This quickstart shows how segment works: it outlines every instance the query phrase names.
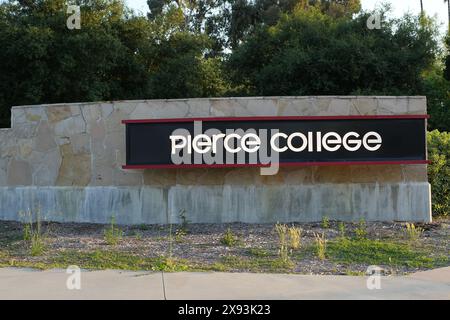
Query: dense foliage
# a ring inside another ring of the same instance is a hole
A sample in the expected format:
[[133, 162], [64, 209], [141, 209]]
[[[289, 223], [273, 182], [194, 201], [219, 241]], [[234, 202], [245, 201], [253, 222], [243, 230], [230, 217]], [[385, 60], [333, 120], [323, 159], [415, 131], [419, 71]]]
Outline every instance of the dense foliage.
[[362, 14], [352, 19], [346, 18], [334, 18], [314, 10], [299, 10], [290, 15], [286, 15], [274, 27], [263, 27], [258, 30], [242, 45], [234, 51], [230, 58], [230, 70], [236, 70], [234, 80], [236, 84], [245, 84], [250, 95], [340, 95], [357, 94], [414, 95], [422, 90], [421, 75], [422, 71], [430, 66], [435, 58], [437, 45], [433, 37], [434, 28], [426, 21], [419, 22], [418, 18], [405, 17], [400, 21], [386, 20], [382, 29], [369, 30], [365, 25], [369, 14]]
[[169, 12], [155, 21], [149, 21], [146, 17], [136, 16], [127, 10], [121, 2], [114, 0], [81, 0], [81, 29], [69, 30], [66, 26], [67, 14], [65, 0], [32, 0], [19, 2], [11, 1], [0, 5], [0, 126], [9, 126], [9, 110], [11, 106], [29, 104], [147, 98], [167, 98], [220, 95], [224, 92], [222, 78], [217, 74], [221, 67], [217, 59], [203, 57], [203, 52], [209, 48], [210, 42], [206, 36], [189, 32], [184, 29], [183, 15], [176, 9]]
[[431, 163], [428, 167], [428, 173], [432, 191], [432, 210], [434, 215], [449, 215], [450, 211], [450, 133], [446, 132], [439, 132], [437, 129], [428, 133], [427, 142], [428, 142], [429, 158]]

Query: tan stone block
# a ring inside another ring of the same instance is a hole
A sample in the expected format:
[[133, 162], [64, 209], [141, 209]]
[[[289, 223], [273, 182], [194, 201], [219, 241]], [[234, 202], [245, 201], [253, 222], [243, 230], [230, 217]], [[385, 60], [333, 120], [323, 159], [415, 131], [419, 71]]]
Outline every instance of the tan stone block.
[[37, 134], [34, 140], [34, 148], [36, 151], [43, 152], [56, 148], [57, 146], [55, 139], [54, 133], [52, 129], [49, 125], [47, 121], [42, 121], [39, 125], [37, 132]]
[[71, 107], [69, 106], [64, 106], [59, 105], [55, 106], [47, 106], [46, 109], [47, 116], [50, 123], [58, 122], [62, 120], [66, 119], [72, 116]]
[[50, 186], [55, 185], [58, 175], [59, 170], [61, 163], [61, 155], [59, 149], [55, 149], [45, 152], [39, 152], [33, 151], [29, 161], [31, 163], [33, 174], [33, 185]]
[[136, 107], [139, 102], [135, 101], [115, 101], [111, 104], [113, 104], [113, 107], [114, 111], [129, 115], [134, 111]]
[[310, 114], [312, 115], [316, 115], [320, 113], [323, 114], [328, 112], [330, 104], [334, 98], [330, 97], [318, 96], [312, 96], [314, 97], [309, 97], [309, 98], [313, 103], [316, 108], [317, 112], [316, 114]]
[[351, 99], [341, 98], [334, 98], [336, 99], [332, 99], [328, 107], [328, 110], [320, 112], [319, 115], [350, 115]]
[[351, 102], [351, 114], [354, 115], [376, 115], [378, 102], [376, 98], [374, 97], [357, 97], [356, 99], [352, 99]]
[[281, 168], [281, 172], [284, 176], [285, 183], [294, 185], [299, 184], [310, 184], [312, 183], [313, 175], [312, 167], [308, 166], [300, 166], [298, 167], [283, 167]]
[[246, 167], [248, 168], [234, 168], [225, 174], [224, 180], [224, 184], [229, 185], [255, 185], [259, 180], [260, 168]]
[[411, 114], [427, 114], [427, 112], [426, 97], [409, 97], [408, 100], [408, 113]]
[[7, 143], [9, 144], [2, 144], [0, 147], [0, 157], [3, 158], [12, 157], [16, 157], [18, 154], [19, 150], [19, 146], [16, 144], [11, 144]]
[[236, 109], [242, 109], [242, 105], [235, 99], [212, 99], [211, 102], [211, 116], [216, 117], [228, 117], [235, 116], [235, 113]]
[[177, 169], [148, 169], [144, 170], [143, 175], [144, 183], [145, 185], [158, 186], [167, 187], [176, 185], [177, 181]]
[[[243, 112], [242, 116], [276, 116], [278, 112], [277, 104], [276, 100], [270, 99], [254, 99], [256, 100], [251, 100], [247, 101], [246, 105], [244, 110], [239, 109], [239, 111]], [[235, 114], [238, 115], [239, 117], [239, 114]]]
[[[98, 121], [91, 121], [88, 125], [89, 131], [88, 129], [88, 134], [90, 134], [91, 138], [93, 144], [103, 144], [103, 141], [106, 135], [106, 128], [104, 122], [102, 121], [96, 122]], [[124, 128], [121, 129], [124, 130]]]
[[91, 179], [91, 154], [74, 154], [71, 145], [67, 144], [60, 147], [62, 156], [62, 160], [61, 165], [56, 183], [57, 185], [68, 186], [84, 186], [88, 185]]
[[351, 167], [350, 165], [351, 175], [351, 182], [356, 183], [373, 183], [378, 182], [378, 175], [380, 168], [379, 169], [377, 165], [352, 165]]
[[92, 170], [90, 185], [95, 186], [112, 186], [113, 184], [113, 177], [114, 171], [115, 169], [110, 165], [111, 166], [106, 166], [100, 163], [98, 163], [94, 162]]
[[40, 108], [26, 108], [25, 111], [26, 120], [29, 122], [39, 122], [43, 117], [43, 110]]
[[313, 167], [313, 181], [316, 183], [347, 183], [351, 182], [351, 169], [348, 165], [330, 166], [324, 165], [326, 166], [321, 166]]
[[85, 122], [98, 121], [102, 118], [101, 104], [89, 104], [81, 106], [81, 113]]
[[86, 123], [82, 115], [77, 115], [79, 116], [74, 116], [55, 123], [54, 128], [54, 134], [57, 136], [71, 136], [80, 133], [82, 133], [86, 132]]
[[189, 107], [188, 115], [186, 116], [191, 117], [206, 117], [210, 116], [210, 113], [211, 103], [209, 99], [192, 99], [187, 101], [187, 103]]
[[425, 164], [404, 164], [406, 165], [402, 165], [402, 168], [405, 182], [426, 182], [428, 181], [427, 170], [427, 165]]
[[147, 119], [151, 118], [152, 114], [151, 113], [152, 106], [145, 102], [140, 102], [142, 103], [138, 103], [136, 107], [133, 111], [129, 116], [129, 119]]
[[408, 102], [406, 98], [396, 97], [377, 97], [378, 100], [377, 115], [386, 115], [395, 114], [399, 115], [402, 114], [407, 114], [408, 110]]
[[28, 139], [22, 139], [18, 141], [19, 153], [20, 157], [25, 159], [29, 157], [33, 149], [33, 145], [32, 140]]
[[274, 175], [262, 175], [261, 176], [260, 171], [254, 174], [258, 175], [255, 178], [257, 184], [262, 185], [281, 185], [285, 184], [285, 177], [284, 172], [282, 167], [280, 167], [278, 173]]
[[143, 170], [130, 170], [118, 169], [113, 171], [113, 185], [124, 186], [139, 186], [143, 184]]
[[15, 125], [27, 122], [25, 111], [25, 108], [21, 107], [14, 107], [11, 109], [12, 123], [12, 127], [16, 126]]
[[376, 165], [377, 169], [377, 181], [381, 183], [396, 182], [403, 182], [404, 180], [403, 172], [402, 167], [401, 165]]
[[75, 115], [80, 115], [81, 113], [81, 106], [79, 105], [70, 105], [70, 107], [72, 115], [77, 116]]
[[109, 103], [104, 103], [100, 104], [100, 105], [102, 117], [104, 119], [108, 117], [113, 112], [114, 108], [113, 109], [113, 104]]
[[31, 138], [35, 136], [37, 131], [37, 127], [36, 123], [25, 123], [18, 125], [14, 125], [11, 130], [12, 135], [16, 138], [21, 139], [27, 139]]
[[2, 158], [0, 156], [0, 186], [6, 186], [7, 184], [7, 174], [8, 160], [10, 159]]
[[147, 101], [147, 103], [149, 106], [149, 115], [147, 118], [155, 119], [174, 118], [185, 118], [188, 114], [189, 110], [189, 106], [186, 100], [169, 100], [164, 102], [162, 101], [153, 101], [155, 102]]
[[77, 154], [78, 153], [90, 153], [90, 137], [88, 134], [82, 133], [81, 134], [77, 134], [70, 137], [70, 142], [72, 146], [73, 153]]
[[403, 182], [404, 178], [402, 167], [401, 165], [356, 165], [351, 167], [352, 182], [357, 183], [372, 183], [376, 182], [380, 183]]
[[176, 184], [185, 185], [223, 185], [225, 181], [225, 176], [229, 169], [225, 168], [177, 168]]
[[28, 162], [21, 160], [11, 159], [8, 166], [7, 173], [7, 185], [12, 186], [18, 186], [20, 185], [24, 186], [32, 184], [32, 175], [31, 168]]
[[[122, 120], [124, 120], [129, 119], [130, 115], [119, 110], [115, 109], [110, 115], [107, 119], [104, 120], [104, 124], [106, 132], [120, 131], [125, 130], [125, 126], [126, 125], [122, 124]], [[91, 124], [92, 126], [92, 121]]]
[[317, 101], [313, 98], [290, 99], [288, 98], [286, 99], [280, 99], [280, 102], [278, 104], [278, 115], [283, 116], [310, 116], [318, 113]]

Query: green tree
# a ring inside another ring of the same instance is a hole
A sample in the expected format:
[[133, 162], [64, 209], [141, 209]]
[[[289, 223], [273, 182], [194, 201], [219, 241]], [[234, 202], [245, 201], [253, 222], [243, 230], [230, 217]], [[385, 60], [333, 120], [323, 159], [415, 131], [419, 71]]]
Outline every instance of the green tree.
[[447, 54], [444, 62], [445, 66], [444, 72], [444, 76], [446, 80], [450, 81], [450, 31], [449, 33], [445, 39], [446, 48], [447, 50]]
[[155, 98], [167, 98], [221, 95], [226, 85], [221, 79], [221, 61], [216, 59], [204, 59], [205, 53], [211, 50], [211, 41], [203, 35], [198, 35], [185, 29], [183, 16], [178, 8], [174, 8], [150, 22], [146, 17], [133, 15], [120, 0], [81, 0], [76, 2], [81, 6], [81, 29], [69, 30], [66, 26], [66, 0], [30, 0], [18, 2], [11, 0], [0, 5], [0, 92], [0, 126], [9, 126], [9, 117], [10, 107], [14, 105], [66, 102]]
[[432, 210], [434, 215], [449, 215], [450, 211], [450, 133], [446, 132], [440, 132], [437, 130], [433, 130], [427, 134], [428, 156], [431, 163], [428, 167], [428, 175], [432, 190]]
[[154, 19], [163, 14], [171, 7], [179, 8], [183, 12], [185, 28], [197, 34], [206, 34], [213, 42], [212, 55], [219, 55], [230, 49], [235, 48], [246, 36], [250, 34], [260, 25], [275, 25], [283, 13], [290, 13], [296, 8], [307, 10], [314, 7], [333, 17], [350, 17], [360, 10], [360, 0], [147, 0], [150, 11], [148, 15], [150, 19]]
[[133, 43], [124, 30], [137, 23], [140, 18], [128, 17], [122, 2], [101, 0], [80, 2], [82, 15], [81, 20], [81, 30], [69, 30], [66, 26], [66, 3], [62, 0], [33, 0], [18, 2], [11, 1], [0, 5], [0, 87], [0, 100], [1, 122], [4, 127], [9, 125], [9, 108], [14, 105], [60, 102], [90, 101], [119, 98], [135, 98], [142, 94], [146, 79], [146, 72], [134, 54], [136, 48], [126, 45]]
[[382, 29], [370, 30], [365, 26], [370, 13], [363, 13], [352, 19], [334, 18], [316, 9], [309, 10], [297, 10], [292, 14], [286, 15], [274, 26], [262, 26], [240, 46], [233, 51], [229, 60], [229, 68], [234, 72], [232, 76], [235, 85], [246, 86], [248, 95], [317, 95], [380, 94], [399, 95], [416, 94], [422, 90], [421, 73], [432, 64], [436, 56], [437, 44], [435, 40], [436, 30], [430, 21], [424, 19], [419, 23], [419, 17], [404, 16], [401, 20], [384, 20]]
[[428, 121], [428, 126], [430, 130], [450, 131], [450, 82], [444, 78], [442, 68], [440, 65], [436, 64], [423, 74], [423, 93], [427, 98], [428, 113], [431, 117]]

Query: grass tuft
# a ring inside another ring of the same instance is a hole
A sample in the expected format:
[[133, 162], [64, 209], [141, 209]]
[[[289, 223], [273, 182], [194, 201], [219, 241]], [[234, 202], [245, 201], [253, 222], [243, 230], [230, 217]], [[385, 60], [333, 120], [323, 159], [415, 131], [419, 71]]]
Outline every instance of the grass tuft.
[[317, 257], [321, 260], [325, 260], [326, 256], [326, 245], [327, 241], [324, 233], [320, 234], [316, 233], [314, 235], [315, 239], [316, 251]]
[[117, 245], [122, 238], [123, 236], [123, 231], [119, 228], [116, 225], [115, 217], [113, 216], [112, 215], [110, 226], [105, 230], [104, 231], [104, 239], [108, 245]]
[[238, 243], [238, 239], [237, 236], [234, 235], [230, 228], [229, 227], [222, 237], [220, 241], [223, 245], [231, 247], [234, 246]]
[[406, 244], [375, 240], [363, 239], [353, 239], [341, 238], [334, 241], [329, 242], [326, 255], [329, 259], [339, 263], [353, 264], [358, 263], [370, 265], [404, 266], [418, 268], [430, 268], [440, 264], [449, 258], [443, 257], [433, 258], [426, 252], [415, 249]]
[[415, 242], [420, 239], [420, 238], [422, 235], [424, 230], [422, 228], [418, 227], [417, 227], [412, 223], [406, 223], [406, 228], [405, 232], [407, 237], [410, 241]]

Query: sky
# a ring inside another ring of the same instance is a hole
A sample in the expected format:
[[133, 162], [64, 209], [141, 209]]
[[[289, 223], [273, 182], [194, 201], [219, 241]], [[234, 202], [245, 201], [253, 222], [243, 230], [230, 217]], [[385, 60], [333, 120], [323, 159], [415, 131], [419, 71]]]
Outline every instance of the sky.
[[[378, 0], [361, 0], [362, 8], [365, 10], [371, 10], [375, 8], [380, 4], [384, 2], [391, 4], [393, 11], [393, 15], [397, 17], [402, 16], [404, 13], [409, 12], [415, 14], [420, 13], [420, 0], [387, 0], [382, 1]], [[427, 14], [432, 16], [436, 15], [441, 26], [442, 33], [445, 33], [448, 19], [447, 4], [442, 0], [423, 0], [424, 5], [424, 9]], [[139, 12], [145, 13], [148, 12], [147, 0], [125, 0], [128, 6]]]

